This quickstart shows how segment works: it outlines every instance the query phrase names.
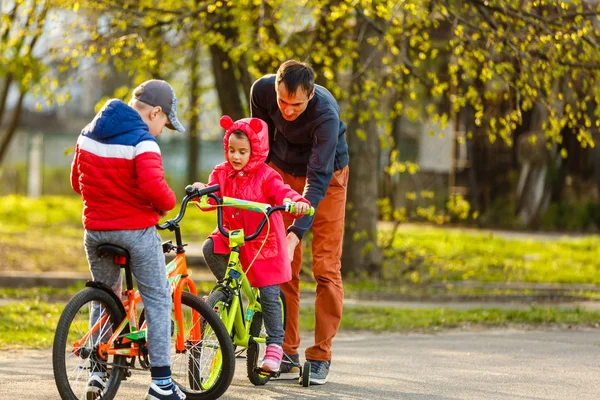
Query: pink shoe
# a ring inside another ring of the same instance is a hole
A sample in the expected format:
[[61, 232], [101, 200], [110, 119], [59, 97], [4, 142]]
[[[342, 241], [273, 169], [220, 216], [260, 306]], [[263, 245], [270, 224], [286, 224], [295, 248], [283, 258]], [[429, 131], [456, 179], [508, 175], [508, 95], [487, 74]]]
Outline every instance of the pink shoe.
[[260, 366], [261, 369], [273, 372], [279, 371], [281, 362], [282, 361], [283, 351], [281, 346], [274, 344], [269, 344], [266, 349], [265, 355]]

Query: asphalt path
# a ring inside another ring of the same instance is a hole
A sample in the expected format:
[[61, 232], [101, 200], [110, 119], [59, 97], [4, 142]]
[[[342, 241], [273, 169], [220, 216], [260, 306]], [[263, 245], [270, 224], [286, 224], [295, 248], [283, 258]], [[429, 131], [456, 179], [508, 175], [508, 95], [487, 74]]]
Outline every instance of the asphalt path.
[[[223, 398], [244, 400], [261, 399], [418, 399], [600, 399], [600, 329], [522, 330], [501, 329], [476, 331], [452, 331], [434, 334], [400, 334], [340, 333], [334, 342], [334, 355], [329, 384], [305, 388], [292, 381], [273, 381], [262, 387], [254, 387], [245, 376], [245, 360], [238, 357], [235, 379]], [[0, 352], [0, 399], [57, 399], [58, 395], [54, 384], [49, 350], [14, 350]], [[149, 380], [149, 373], [134, 371], [133, 377], [122, 383], [117, 399], [143, 399]], [[308, 335], [303, 335], [303, 341], [308, 342]]]

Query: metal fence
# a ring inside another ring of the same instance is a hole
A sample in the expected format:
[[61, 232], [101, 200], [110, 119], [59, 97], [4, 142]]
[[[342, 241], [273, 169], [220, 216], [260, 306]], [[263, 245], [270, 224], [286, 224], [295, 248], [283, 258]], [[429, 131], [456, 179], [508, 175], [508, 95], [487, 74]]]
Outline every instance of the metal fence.
[[[73, 158], [73, 151], [77, 138], [77, 134], [47, 134], [27, 132], [18, 132], [12, 143], [6, 158], [0, 169], [0, 195], [10, 194], [47, 195], [57, 195], [72, 194], [69, 179], [70, 166]], [[158, 137], [163, 159], [163, 163], [168, 182], [174, 188], [190, 182], [185, 182], [188, 148], [189, 143], [186, 139], [174, 138], [166, 138]], [[200, 154], [198, 180], [206, 180], [208, 174], [216, 164], [224, 161], [224, 152], [221, 140], [203, 140], [200, 144]]]

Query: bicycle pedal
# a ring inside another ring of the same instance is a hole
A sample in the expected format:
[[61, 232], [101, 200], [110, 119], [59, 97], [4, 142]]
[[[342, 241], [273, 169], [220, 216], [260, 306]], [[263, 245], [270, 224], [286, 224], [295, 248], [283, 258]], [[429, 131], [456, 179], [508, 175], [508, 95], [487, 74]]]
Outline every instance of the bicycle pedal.
[[272, 378], [278, 378], [280, 374], [280, 371], [273, 371], [267, 370], [257, 367], [254, 370], [254, 372], [261, 375], [268, 376]]

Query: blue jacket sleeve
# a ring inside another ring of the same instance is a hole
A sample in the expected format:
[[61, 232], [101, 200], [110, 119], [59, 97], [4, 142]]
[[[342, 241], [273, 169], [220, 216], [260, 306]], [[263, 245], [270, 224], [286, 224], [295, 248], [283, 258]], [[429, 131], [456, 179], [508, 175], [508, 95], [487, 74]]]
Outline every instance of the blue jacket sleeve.
[[[333, 173], [335, 156], [338, 139], [339, 125], [339, 119], [330, 119], [325, 121], [316, 128], [314, 132], [314, 139], [307, 169], [307, 182], [304, 190], [303, 197], [307, 199], [315, 209], [316, 212], [318, 205], [325, 196], [332, 178]], [[288, 230], [293, 232], [301, 239], [306, 231], [311, 227], [314, 216], [305, 216], [294, 221]]]

